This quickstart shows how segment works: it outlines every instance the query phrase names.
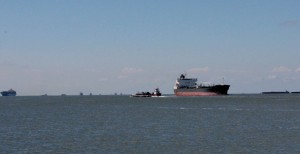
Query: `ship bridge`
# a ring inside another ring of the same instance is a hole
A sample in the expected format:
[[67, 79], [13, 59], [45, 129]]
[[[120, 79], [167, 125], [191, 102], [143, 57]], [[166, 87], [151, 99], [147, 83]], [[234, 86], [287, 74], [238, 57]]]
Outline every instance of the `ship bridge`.
[[181, 88], [195, 88], [197, 87], [197, 83], [195, 82], [197, 82], [197, 78], [185, 78], [185, 75], [182, 74], [179, 79], [178, 77], [177, 80], [176, 80], [174, 89]]

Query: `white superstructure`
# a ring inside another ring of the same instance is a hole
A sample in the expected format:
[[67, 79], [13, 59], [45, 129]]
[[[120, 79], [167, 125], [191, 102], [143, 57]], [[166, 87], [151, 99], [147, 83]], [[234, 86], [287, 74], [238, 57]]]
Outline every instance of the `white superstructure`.
[[179, 79], [178, 77], [175, 83], [174, 89], [183, 88], [195, 88], [197, 87], [197, 83], [195, 82], [197, 82], [197, 78], [187, 78], [186, 80], [185, 75], [182, 74]]

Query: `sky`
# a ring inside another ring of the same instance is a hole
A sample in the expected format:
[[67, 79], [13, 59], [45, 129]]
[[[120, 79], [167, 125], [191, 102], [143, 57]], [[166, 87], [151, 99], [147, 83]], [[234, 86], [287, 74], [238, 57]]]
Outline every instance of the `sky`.
[[18, 95], [58, 95], [62, 94], [77, 95], [81, 92], [85, 94], [112, 94], [116, 93], [131, 94], [140, 91], [151, 91], [159, 87], [164, 94], [172, 94], [175, 80], [182, 73], [186, 73], [188, 77], [198, 78], [198, 82], [207, 82], [222, 83], [224, 78], [224, 82], [231, 85], [229, 93], [259, 93], [263, 91], [300, 91], [300, 0], [189, 0], [63, 0], [0, 0], [0, 91], [7, 90], [11, 88], [17, 91]]

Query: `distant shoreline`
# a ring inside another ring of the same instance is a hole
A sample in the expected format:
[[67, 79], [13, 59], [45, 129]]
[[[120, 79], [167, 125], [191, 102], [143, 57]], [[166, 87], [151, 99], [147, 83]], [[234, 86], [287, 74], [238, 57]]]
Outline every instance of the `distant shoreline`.
[[[1, 97], [5, 98], [22, 97], [90, 97], [113, 96], [129, 96], [132, 94], [124, 94], [120, 95], [110, 94], [92, 95], [70, 95], [66, 94], [64, 95], [26, 95], [8, 96], [0, 96], [1, 99]], [[219, 95], [223, 97], [229, 96], [240, 95], [270, 95], [275, 94], [273, 95], [286, 94], [300, 94], [300, 92], [298, 91], [291, 92], [277, 91], [270, 91], [270, 92], [252, 93], [231, 93], [227, 95]], [[162, 96], [167, 96], [182, 97], [186, 97], [184, 96], [176, 96], [173, 94], [165, 94]], [[194, 96], [197, 97], [207, 97], [205, 96]], [[217, 96], [212, 96], [215, 97], [219, 97]], [[210, 95], [209, 97], [211, 97]]]

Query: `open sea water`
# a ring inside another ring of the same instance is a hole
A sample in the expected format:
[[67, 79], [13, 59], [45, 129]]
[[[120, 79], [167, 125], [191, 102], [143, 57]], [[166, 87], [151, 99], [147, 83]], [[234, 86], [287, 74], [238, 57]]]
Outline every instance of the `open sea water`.
[[132, 98], [128, 96], [70, 96], [0, 97], [0, 153], [300, 153], [300, 94], [279, 94], [277, 95], [234, 95], [210, 97], [176, 97], [172, 96], [159, 98]]

